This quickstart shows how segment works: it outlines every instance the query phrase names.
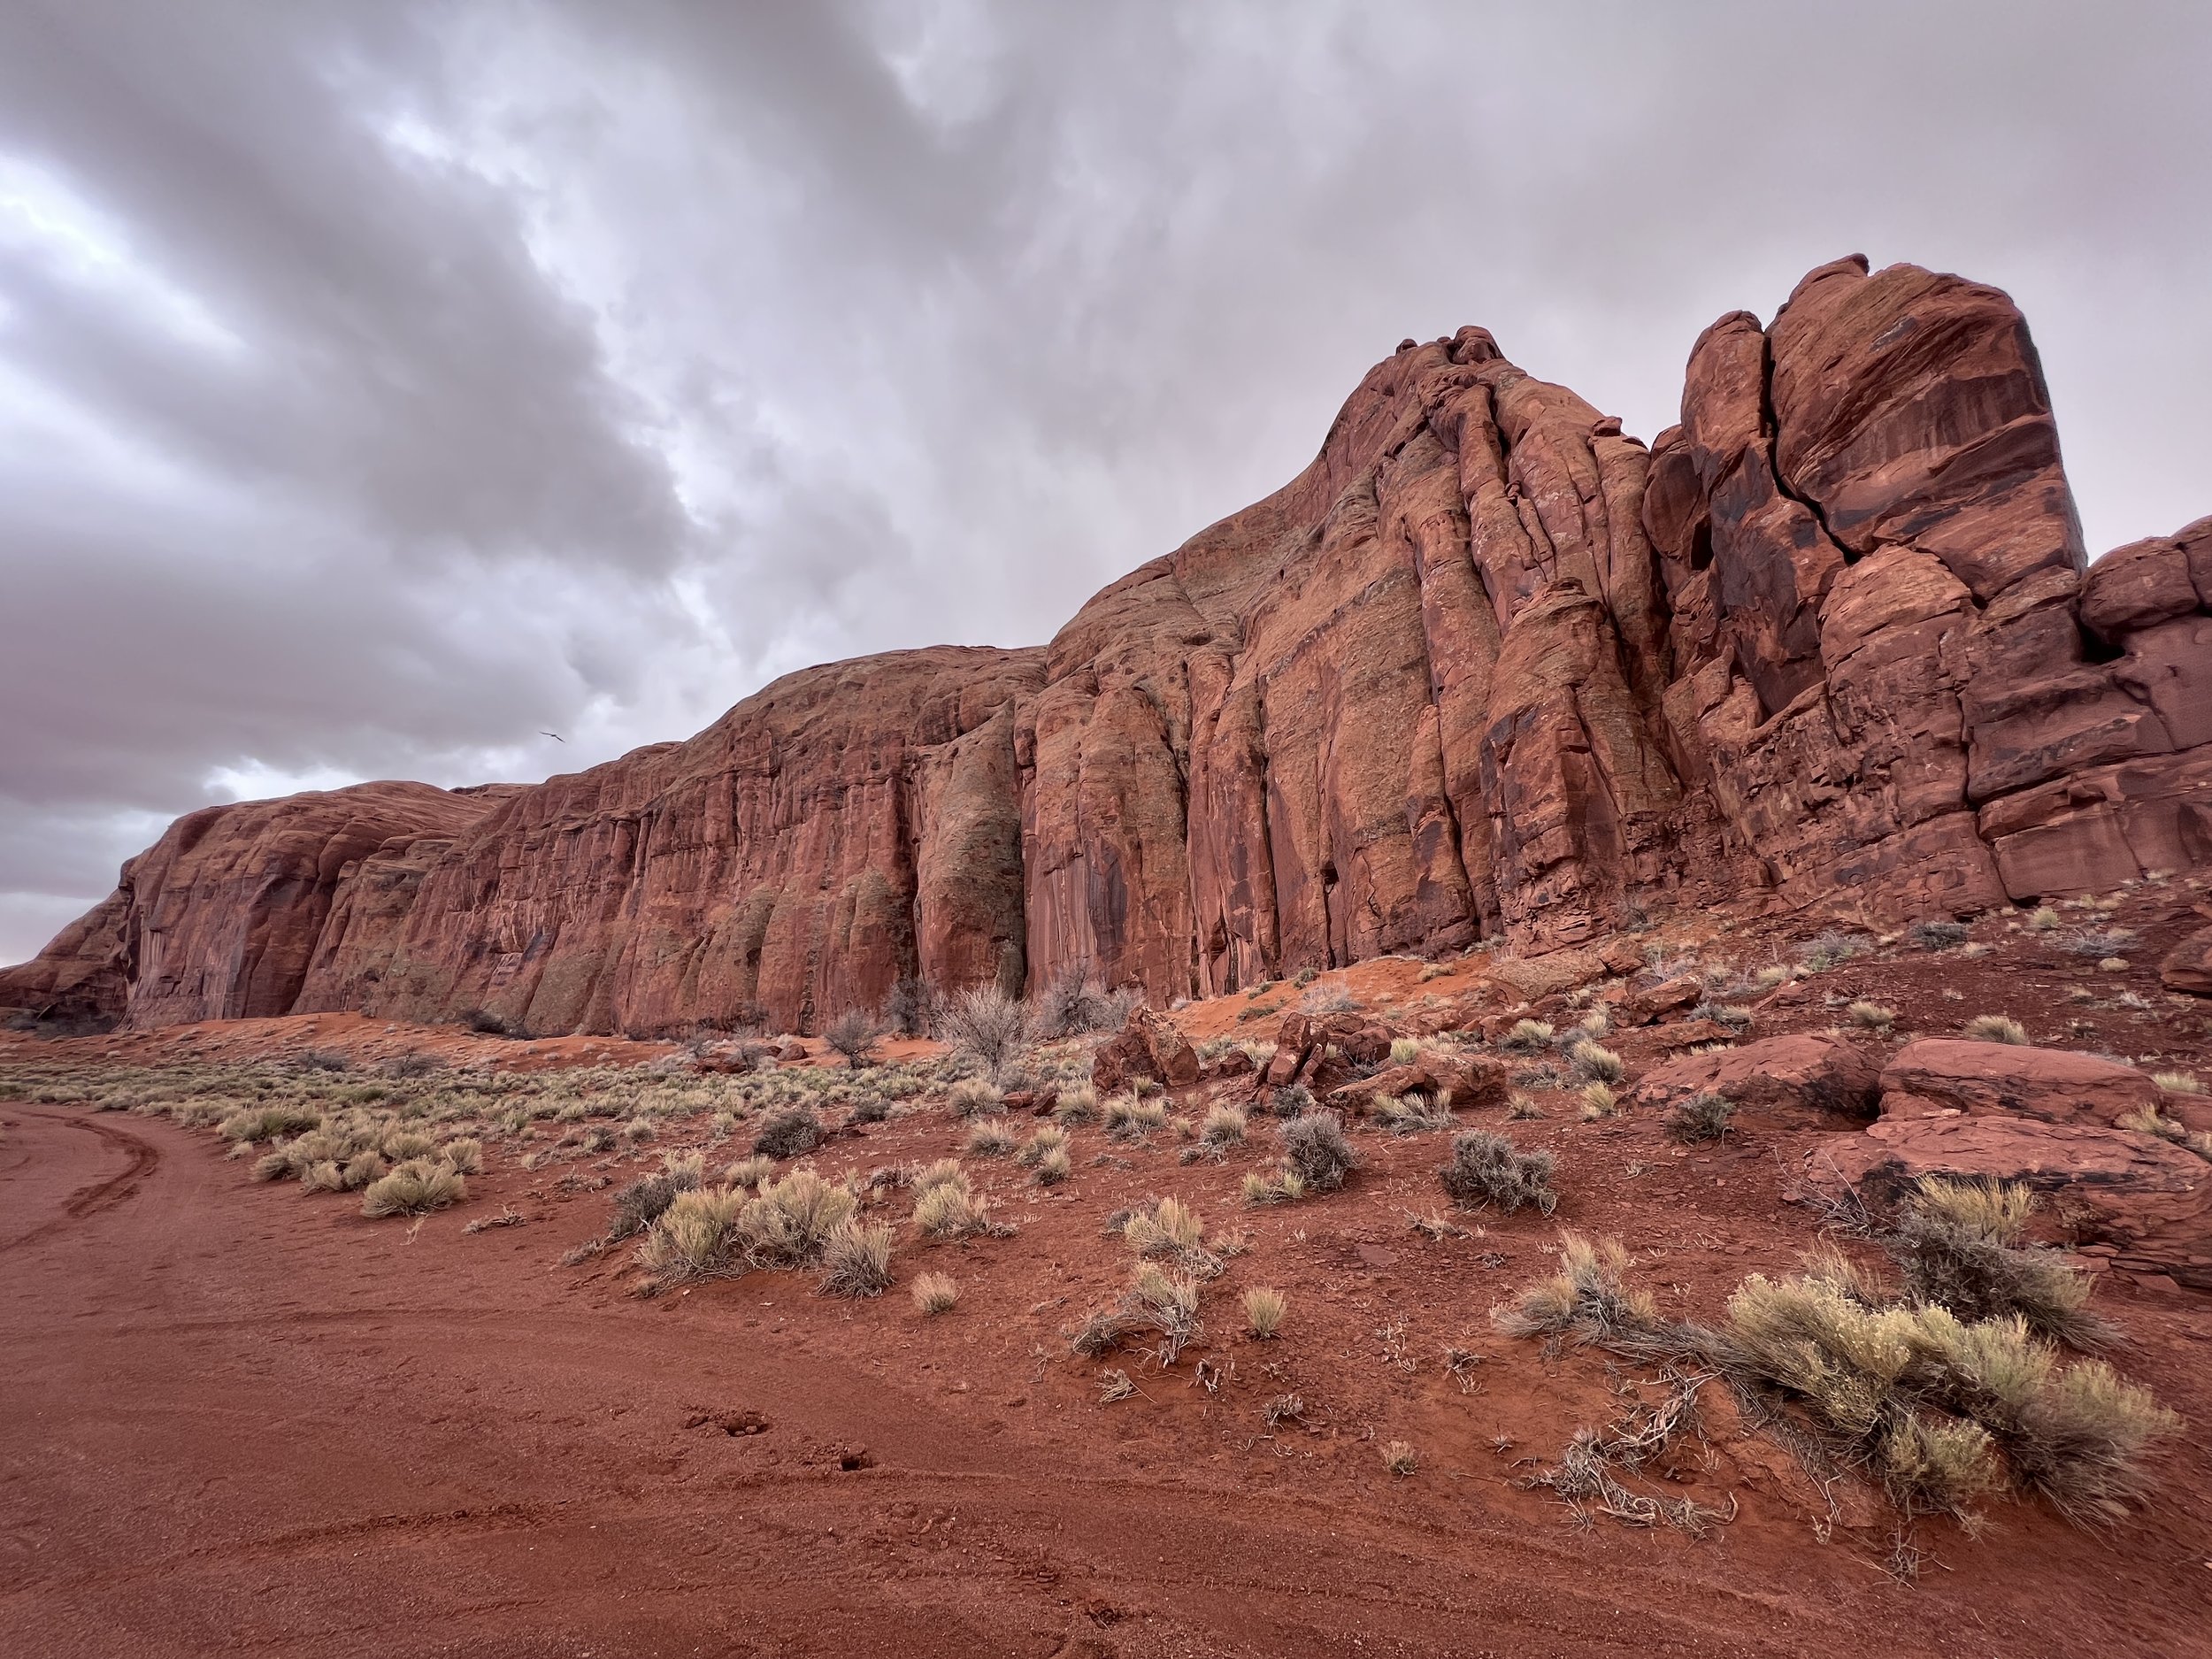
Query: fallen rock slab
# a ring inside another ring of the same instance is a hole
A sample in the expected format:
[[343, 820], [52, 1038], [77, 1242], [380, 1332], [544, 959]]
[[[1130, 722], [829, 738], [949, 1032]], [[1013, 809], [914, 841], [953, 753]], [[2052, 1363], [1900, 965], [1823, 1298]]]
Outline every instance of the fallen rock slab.
[[1331, 1090], [1325, 1097], [1329, 1103], [1357, 1114], [1365, 1113], [1374, 1097], [1418, 1094], [1432, 1099], [1448, 1093], [1454, 1105], [1463, 1107], [1500, 1103], [1507, 1097], [1509, 1079], [1508, 1069], [1495, 1062], [1474, 1056], [1458, 1057], [1425, 1054], [1412, 1064], [1387, 1067], [1368, 1078], [1356, 1079]]
[[1863, 1118], [1876, 1115], [1881, 1071], [1878, 1058], [1848, 1040], [1811, 1033], [1762, 1039], [1726, 1051], [1684, 1056], [1653, 1069], [1631, 1094], [1632, 1104], [1662, 1109], [1702, 1091], [1719, 1094], [1742, 1108], [1801, 1108]]
[[2212, 998], [2212, 928], [2206, 928], [2187, 936], [2162, 959], [2160, 969], [2162, 982], [2168, 990]]
[[2053, 1198], [2060, 1214], [2087, 1239], [2114, 1245], [2114, 1264], [2139, 1272], [2163, 1272], [2193, 1289], [2212, 1289], [2212, 1164], [2156, 1136], [2095, 1125], [1987, 1115], [1886, 1118], [1863, 1133], [1809, 1155], [1806, 1175], [1816, 1188], [1847, 1181], [1869, 1200], [1897, 1200], [1924, 1175], [2024, 1183]]
[[1968, 1114], [2023, 1117], [2051, 1123], [2085, 1123], [2110, 1127], [2130, 1112], [2159, 1106], [2164, 1097], [2149, 1076], [2131, 1067], [2080, 1053], [2017, 1045], [1947, 1039], [1924, 1039], [1909, 1043], [1893, 1056], [1879, 1076], [1884, 1117], [1924, 1116], [1945, 1109]]

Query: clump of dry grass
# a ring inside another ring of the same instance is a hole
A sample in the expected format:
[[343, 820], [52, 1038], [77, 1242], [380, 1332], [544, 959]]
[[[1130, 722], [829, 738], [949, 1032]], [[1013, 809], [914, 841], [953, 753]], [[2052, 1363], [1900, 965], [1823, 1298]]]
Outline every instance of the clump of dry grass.
[[1004, 1110], [1002, 1091], [983, 1077], [972, 1077], [957, 1080], [948, 1093], [948, 1109], [956, 1119], [964, 1120], [996, 1115]]
[[1499, 1046], [1516, 1053], [1533, 1053], [1540, 1051], [1549, 1044], [1555, 1033], [1554, 1027], [1548, 1023], [1531, 1018], [1524, 1018], [1517, 1021], [1499, 1041]]
[[1001, 1123], [987, 1121], [976, 1124], [971, 1130], [965, 1142], [965, 1151], [972, 1156], [992, 1157], [1008, 1156], [1013, 1154], [1018, 1143], [1013, 1133]]
[[1357, 1161], [1335, 1114], [1318, 1110], [1303, 1113], [1284, 1124], [1279, 1133], [1286, 1168], [1299, 1177], [1306, 1191], [1325, 1192], [1337, 1190], [1356, 1166]]
[[1587, 1084], [1580, 1092], [1580, 1117], [1585, 1122], [1611, 1118], [1618, 1113], [1618, 1101], [1614, 1090], [1602, 1081]]
[[1417, 1471], [1419, 1461], [1417, 1448], [1404, 1440], [1394, 1440], [1380, 1447], [1380, 1455], [1385, 1469], [1394, 1477], [1409, 1477]]
[[2037, 1200], [2024, 1184], [1994, 1184], [1924, 1178], [1901, 1213], [1884, 1245], [1902, 1272], [1906, 1292], [1916, 1302], [1939, 1305], [1967, 1322], [2016, 1316], [2039, 1334], [2081, 1349], [2101, 1346], [2114, 1336], [2108, 1325], [2085, 1309], [2092, 1283], [2063, 1252], [2026, 1246], [2026, 1231]]
[[1625, 1074], [1624, 1063], [1617, 1053], [1589, 1040], [1576, 1044], [1569, 1052], [1568, 1057], [1577, 1073], [1582, 1078], [1603, 1084], [1618, 1083]]
[[1248, 1120], [1246, 1113], [1235, 1106], [1224, 1103], [1211, 1107], [1202, 1123], [1199, 1138], [1201, 1145], [1219, 1152], [1243, 1141], [1247, 1134]]
[[1447, 1092], [1432, 1102], [1417, 1095], [1400, 1097], [1377, 1094], [1372, 1101], [1377, 1125], [1387, 1133], [1399, 1135], [1448, 1130], [1456, 1126]]
[[1867, 999], [1851, 1002], [1847, 1011], [1853, 1024], [1863, 1029], [1883, 1035], [1887, 1035], [1893, 1026], [1896, 1016], [1893, 1010]]
[[224, 1139], [236, 1142], [258, 1142], [319, 1128], [324, 1120], [320, 1110], [308, 1107], [280, 1104], [246, 1109], [231, 1113], [221, 1119], [218, 1131]]
[[457, 1137], [446, 1142], [438, 1151], [438, 1157], [464, 1174], [480, 1173], [482, 1167], [482, 1148], [480, 1141], [472, 1137]]
[[1053, 1111], [1055, 1121], [1064, 1126], [1073, 1127], [1096, 1121], [1099, 1112], [1099, 1102], [1095, 1089], [1085, 1084], [1061, 1089], [1057, 1094]]
[[1524, 1093], [1515, 1092], [1509, 1096], [1508, 1108], [1505, 1117], [1508, 1121], [1527, 1121], [1541, 1119], [1546, 1115], [1532, 1097]]
[[1695, 1144], [1717, 1140], [1727, 1134], [1735, 1108], [1732, 1102], [1716, 1092], [1702, 1091], [1678, 1103], [1665, 1118], [1664, 1125], [1671, 1139], [1685, 1144]]
[[756, 1154], [733, 1163], [723, 1172], [724, 1184], [740, 1187], [756, 1187], [773, 1179], [776, 1167], [775, 1160], [764, 1155]]
[[1971, 1018], [1962, 1026], [1962, 1034], [1967, 1040], [2023, 1046], [2029, 1045], [2029, 1034], [2021, 1023], [2008, 1016], [1984, 1014]]
[[1142, 1255], [1163, 1255], [1198, 1248], [1203, 1238], [1203, 1223], [1197, 1212], [1171, 1195], [1129, 1216], [1123, 1226], [1124, 1238]]
[[448, 1164], [426, 1158], [411, 1158], [401, 1164], [364, 1190], [363, 1214], [371, 1217], [426, 1214], [465, 1199], [465, 1183], [461, 1174]]
[[1402, 1036], [1392, 1039], [1389, 1055], [1390, 1064], [1395, 1066], [1411, 1065], [1419, 1059], [1421, 1051], [1418, 1041], [1411, 1037]]
[[1248, 1327], [1253, 1335], [1259, 1340], [1272, 1340], [1279, 1333], [1287, 1311], [1287, 1299], [1279, 1290], [1256, 1286], [1247, 1290], [1242, 1299], [1242, 1306]]
[[924, 1174], [931, 1178], [926, 1186], [918, 1178], [913, 1222], [925, 1235], [942, 1241], [990, 1231], [987, 1202], [974, 1194], [965, 1171], [952, 1164], [949, 1174], [944, 1174], [945, 1164], [940, 1164]]
[[2037, 932], [2053, 932], [2062, 926], [2063, 921], [2060, 912], [2054, 908], [2047, 905], [2039, 907], [2029, 914], [2025, 925], [2032, 930]]
[[726, 1187], [679, 1191], [652, 1224], [636, 1254], [639, 1263], [662, 1283], [705, 1277], [724, 1271], [730, 1260], [737, 1219], [747, 1201], [741, 1192]]
[[827, 1294], [853, 1298], [872, 1298], [881, 1294], [892, 1283], [890, 1265], [894, 1244], [893, 1229], [883, 1225], [864, 1225], [849, 1219], [838, 1224], [825, 1241], [821, 1257], [825, 1271], [821, 1287]]
[[1155, 1356], [1163, 1366], [1171, 1366], [1184, 1348], [1203, 1333], [1198, 1319], [1200, 1286], [1194, 1275], [1167, 1270], [1153, 1261], [1140, 1263], [1129, 1288], [1114, 1306], [1094, 1315], [1070, 1337], [1072, 1351], [1087, 1357], [1100, 1356], [1144, 1335], [1156, 1339]]
[[1471, 1210], [1494, 1205], [1509, 1215], [1528, 1203], [1548, 1216], [1557, 1205], [1557, 1195], [1551, 1184], [1556, 1164], [1553, 1155], [1546, 1150], [1522, 1151], [1508, 1138], [1492, 1132], [1477, 1130], [1459, 1134], [1453, 1141], [1451, 1159], [1438, 1173], [1442, 1187], [1458, 1208]]
[[2193, 1096], [2203, 1094], [2205, 1091], [2203, 1084], [2193, 1075], [2178, 1071], [2168, 1071], [2154, 1073], [2152, 1080], [2162, 1092]]
[[918, 1275], [912, 1283], [910, 1293], [915, 1308], [925, 1316], [936, 1316], [950, 1311], [957, 1303], [959, 1293], [956, 1282], [948, 1274], [932, 1271]]
[[1593, 1240], [1573, 1232], [1562, 1232], [1559, 1271], [1524, 1289], [1511, 1302], [1492, 1310], [1493, 1323], [1505, 1334], [1517, 1337], [1570, 1336], [1578, 1343], [1613, 1347], [1630, 1342], [1647, 1342], [1663, 1329], [1655, 1304], [1647, 1293], [1627, 1287], [1628, 1252], [1617, 1239]]
[[734, 1218], [733, 1241], [750, 1266], [787, 1268], [808, 1265], [820, 1261], [833, 1234], [853, 1217], [857, 1203], [851, 1192], [803, 1167], [762, 1187], [756, 1195], [744, 1200]]
[[1141, 1099], [1132, 1095], [1118, 1095], [1108, 1099], [1103, 1109], [1103, 1124], [1109, 1138], [1118, 1141], [1142, 1141], [1166, 1124], [1168, 1116], [1166, 1106], [1158, 1100]]
[[1255, 1206], [1298, 1202], [1307, 1195], [1306, 1181], [1293, 1169], [1278, 1167], [1268, 1171], [1256, 1171], [1247, 1173], [1241, 1184], [1241, 1192], [1245, 1203]]
[[1047, 1187], [1056, 1186], [1067, 1180], [1072, 1172], [1072, 1163], [1069, 1153], [1064, 1148], [1055, 1148], [1041, 1156], [1033, 1167], [1032, 1179], [1037, 1185]]

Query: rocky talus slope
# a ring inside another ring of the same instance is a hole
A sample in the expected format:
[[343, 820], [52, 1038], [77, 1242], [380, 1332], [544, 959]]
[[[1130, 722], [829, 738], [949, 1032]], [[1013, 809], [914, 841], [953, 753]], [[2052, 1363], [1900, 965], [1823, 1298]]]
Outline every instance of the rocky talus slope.
[[[1164, 1001], [1392, 953], [1434, 955], [1499, 933], [1524, 957], [1603, 937], [1641, 913], [1706, 904], [1830, 910], [1870, 921], [1968, 914], [2212, 863], [2212, 518], [2087, 563], [2040, 369], [2023, 317], [2002, 292], [1952, 276], [1851, 257], [1808, 274], [1769, 326], [1740, 311], [1708, 328], [1689, 357], [1679, 423], [1647, 447], [1574, 393], [1517, 368], [1482, 328], [1401, 348], [1362, 380], [1308, 469], [1283, 489], [1109, 586], [1041, 649], [920, 649], [814, 668], [775, 682], [698, 735], [536, 786], [452, 792], [391, 782], [192, 813], [125, 869], [118, 892], [0, 983], [0, 1003], [151, 1026], [211, 1017], [343, 1010], [432, 1020], [480, 1006], [534, 1031], [664, 1032], [744, 1011], [798, 1030], [881, 999], [899, 977], [1018, 988], [1079, 968]], [[2174, 983], [2211, 987], [2197, 954]]]

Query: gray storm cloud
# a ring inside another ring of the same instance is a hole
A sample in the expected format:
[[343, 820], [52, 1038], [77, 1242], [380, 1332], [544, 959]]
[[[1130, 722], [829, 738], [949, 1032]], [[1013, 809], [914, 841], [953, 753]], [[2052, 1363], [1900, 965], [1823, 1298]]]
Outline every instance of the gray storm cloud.
[[1723, 311], [1770, 311], [1804, 268], [1848, 250], [1960, 270], [2010, 288], [2037, 329], [2093, 548], [2170, 529], [2212, 507], [2201, 388], [2212, 365], [2212, 117], [2200, 95], [2212, 21], [2201, 6], [1521, 6], [511, 4], [68, 4], [0, 10], [0, 961], [30, 955], [169, 816], [233, 794], [373, 776], [533, 778], [695, 729], [771, 676], [809, 663], [903, 644], [1043, 640], [1095, 588], [1292, 475], [1363, 370], [1400, 340], [1482, 322], [1517, 359], [1653, 433], [1670, 421], [1691, 340]]

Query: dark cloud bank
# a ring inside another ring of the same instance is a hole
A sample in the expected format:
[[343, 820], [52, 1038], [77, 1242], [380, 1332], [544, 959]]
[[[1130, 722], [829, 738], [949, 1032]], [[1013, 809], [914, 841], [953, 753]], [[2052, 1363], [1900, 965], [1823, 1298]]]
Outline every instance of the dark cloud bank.
[[166, 4], [29, 3], [0, 11], [0, 962], [27, 956], [171, 816], [211, 800], [373, 776], [533, 778], [695, 729], [776, 672], [900, 644], [1041, 641], [1096, 587], [1292, 475], [1363, 370], [1399, 340], [1482, 322], [1525, 366], [1571, 385], [1647, 436], [1669, 421], [1694, 334], [1738, 305], [1769, 313], [1802, 270], [1846, 250], [1959, 270], [2011, 289], [2037, 330], [2093, 549], [2170, 529], [2212, 506], [2203, 388], [2212, 366], [2211, 14], [2200, 6], [1202, 6]]

